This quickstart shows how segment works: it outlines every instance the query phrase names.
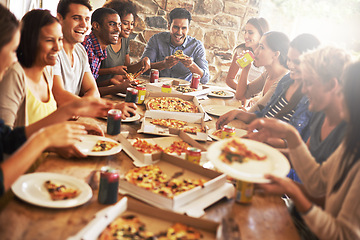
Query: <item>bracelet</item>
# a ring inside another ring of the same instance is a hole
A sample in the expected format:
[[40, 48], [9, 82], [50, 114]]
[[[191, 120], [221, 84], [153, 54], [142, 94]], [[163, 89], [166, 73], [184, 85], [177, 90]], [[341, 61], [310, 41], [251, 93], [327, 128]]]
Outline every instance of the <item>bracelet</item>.
[[302, 216], [306, 215], [313, 209], [314, 205], [312, 202], [311, 206], [307, 211], [303, 212], [299, 212]]
[[288, 148], [288, 143], [286, 139], [284, 138], [282, 138], [283, 141], [285, 145], [285, 148]]

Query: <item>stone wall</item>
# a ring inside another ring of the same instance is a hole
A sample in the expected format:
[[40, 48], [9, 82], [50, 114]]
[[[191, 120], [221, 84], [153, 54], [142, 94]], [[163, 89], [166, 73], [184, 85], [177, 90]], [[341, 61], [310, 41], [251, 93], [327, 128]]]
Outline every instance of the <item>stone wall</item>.
[[232, 59], [232, 52], [235, 46], [244, 41], [241, 33], [241, 29], [249, 18], [258, 15], [261, 0], [160, 0], [138, 0], [134, 1], [138, 6], [138, 17], [136, 20], [134, 34], [130, 47], [130, 53], [132, 60], [136, 61], [141, 55], [150, 37], [159, 32], [168, 31], [168, 26], [167, 15], [173, 8], [182, 7], [191, 12], [193, 20], [190, 25], [189, 35], [203, 42], [205, 47], [211, 76], [210, 82], [216, 83], [220, 83], [224, 81], [226, 75]]

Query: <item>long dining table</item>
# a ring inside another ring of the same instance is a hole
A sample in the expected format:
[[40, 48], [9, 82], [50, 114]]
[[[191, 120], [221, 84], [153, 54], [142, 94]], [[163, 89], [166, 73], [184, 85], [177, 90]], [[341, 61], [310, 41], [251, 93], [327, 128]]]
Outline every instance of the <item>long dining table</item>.
[[[107, 206], [99, 203], [97, 198], [99, 183], [99, 174], [95, 171], [104, 166], [110, 166], [118, 169], [123, 173], [134, 167], [131, 158], [122, 150], [117, 155], [107, 156], [88, 157], [81, 159], [70, 158], [66, 159], [61, 157], [54, 153], [48, 153], [35, 163], [33, 172], [45, 172], [65, 174], [84, 180], [92, 187], [93, 195], [89, 201], [79, 207], [57, 209], [35, 206], [19, 199], [10, 192], [7, 196], [7, 201], [3, 201], [0, 212], [0, 239], [22, 240], [31, 239], [41, 240], [46, 239], [66, 239], [80, 231], [93, 218], [96, 213]], [[285, 240], [289, 239], [296, 240], [300, 238], [283, 201], [280, 196], [267, 195], [256, 192], [250, 204], [241, 204], [232, 199], [222, 199], [212, 205], [205, 210], [205, 214], [202, 218], [224, 224], [222, 239], [264, 240]], [[219, 105], [240, 107], [242, 103], [234, 98], [224, 98], [207, 97], [199, 102], [202, 106], [211, 105]], [[154, 136], [143, 134], [137, 132], [141, 124], [139, 120], [131, 123], [122, 123], [121, 131], [129, 133], [127, 138], [145, 138]], [[105, 130], [107, 121], [100, 119], [84, 119], [84, 121], [95, 122]], [[218, 117], [211, 116], [212, 120], [205, 122], [209, 128], [214, 128]], [[229, 124], [240, 129], [246, 127], [242, 121], [234, 121]], [[138, 105], [137, 112], [143, 117], [145, 110], [145, 105]], [[124, 99], [117, 96], [108, 97], [115, 101], [123, 101]], [[213, 142], [201, 142], [206, 148]], [[114, 136], [106, 136], [114, 139]]]

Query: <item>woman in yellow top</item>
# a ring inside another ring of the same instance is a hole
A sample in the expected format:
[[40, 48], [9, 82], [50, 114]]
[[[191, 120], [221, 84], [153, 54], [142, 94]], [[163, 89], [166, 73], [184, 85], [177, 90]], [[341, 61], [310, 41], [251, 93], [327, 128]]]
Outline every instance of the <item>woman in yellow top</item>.
[[17, 51], [18, 62], [9, 68], [0, 86], [0, 116], [6, 124], [12, 127], [17, 126], [26, 126], [39, 120], [47, 116], [56, 110], [56, 102], [52, 94], [53, 77], [52, 72], [52, 67], [56, 62], [57, 56], [62, 47], [62, 35], [61, 26], [56, 18], [52, 16], [50, 12], [46, 10], [32, 10], [25, 15], [22, 20], [21, 36], [19, 47]]

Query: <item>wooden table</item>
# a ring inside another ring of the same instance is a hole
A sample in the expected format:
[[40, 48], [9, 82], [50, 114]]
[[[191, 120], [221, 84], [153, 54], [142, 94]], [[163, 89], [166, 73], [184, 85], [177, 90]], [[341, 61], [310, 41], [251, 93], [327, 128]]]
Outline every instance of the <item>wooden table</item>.
[[[65, 209], [50, 209], [35, 206], [22, 201], [15, 197], [12, 197], [6, 206], [2, 206], [3, 208], [0, 213], [0, 239], [24, 240], [28, 239], [45, 240], [56, 239], [62, 240], [77, 233], [81, 229], [91, 220], [96, 212], [107, 206], [97, 203], [98, 183], [99, 175], [95, 174], [94, 178], [95, 182], [93, 190], [93, 196], [90, 201], [83, 205], [75, 208]], [[231, 229], [239, 228], [240, 232], [241, 238], [236, 234], [236, 231], [229, 230], [229, 236], [223, 239], [241, 239], [245, 240], [254, 239], [264, 240], [299, 239], [298, 234], [293, 224], [282, 199], [277, 196], [263, 196], [255, 193], [252, 203], [248, 205], [239, 204], [232, 200], [223, 199], [206, 209], [206, 213], [203, 218], [215, 221], [220, 223], [224, 218], [228, 222], [233, 222], [236, 227]], [[119, 168], [121, 172], [125, 172], [134, 167], [130, 158], [122, 151], [118, 154], [113, 156], [101, 157], [90, 157], [83, 159], [64, 159], [54, 154], [50, 154], [37, 165], [36, 172], [51, 172], [71, 175], [84, 180], [88, 181], [92, 171], [108, 165]], [[200, 102], [203, 105], [211, 104], [222, 105], [240, 106], [240, 102], [234, 99], [211, 98]], [[122, 123], [122, 131], [129, 131], [129, 138], [139, 137], [151, 137], [148, 135], [141, 135], [136, 132], [140, 126], [139, 121], [132, 123]], [[217, 117], [213, 117], [213, 120], [206, 123], [210, 128], [214, 128]], [[244, 127], [244, 123], [235, 121], [231, 124], [238, 127]], [[91, 121], [97, 121], [105, 129], [106, 125], [105, 121], [91, 119]], [[144, 114], [144, 106], [139, 106], [138, 113]], [[116, 100], [122, 100], [120, 97]], [[209, 142], [204, 145], [209, 145]], [[233, 238], [229, 237], [231, 234]]]

